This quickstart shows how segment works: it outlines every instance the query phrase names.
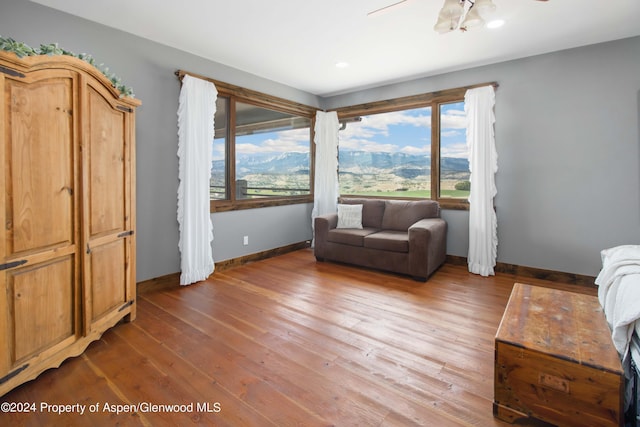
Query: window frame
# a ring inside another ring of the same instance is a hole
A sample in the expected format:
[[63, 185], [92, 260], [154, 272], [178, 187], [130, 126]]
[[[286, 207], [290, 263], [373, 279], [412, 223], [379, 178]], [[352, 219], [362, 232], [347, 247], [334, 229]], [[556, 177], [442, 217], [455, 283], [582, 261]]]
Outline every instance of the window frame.
[[[181, 81], [186, 74], [211, 82], [215, 85], [219, 97], [228, 97], [228, 108], [230, 115], [227, 129], [226, 158], [226, 180], [228, 199], [222, 200], [210, 200], [210, 212], [219, 212], [296, 204], [313, 203], [314, 195], [315, 167], [315, 155], [314, 132], [316, 111], [320, 109], [271, 95], [179, 70], [176, 74]], [[236, 199], [236, 163], [235, 140], [235, 102], [240, 102], [263, 108], [299, 116], [310, 119], [309, 175], [310, 181], [310, 190], [308, 195], [290, 196], [276, 196], [262, 199]]]
[[[400, 111], [431, 106], [431, 200], [438, 201], [442, 209], [469, 210], [468, 200], [444, 197], [440, 197], [440, 105], [458, 102], [464, 102], [466, 91], [473, 88], [490, 85], [497, 87], [496, 82], [491, 82], [410, 96], [338, 108], [331, 110], [337, 112], [340, 121], [353, 119], [359, 116]], [[364, 198], [386, 198], [407, 199], [407, 197], [371, 196], [357, 196]]]

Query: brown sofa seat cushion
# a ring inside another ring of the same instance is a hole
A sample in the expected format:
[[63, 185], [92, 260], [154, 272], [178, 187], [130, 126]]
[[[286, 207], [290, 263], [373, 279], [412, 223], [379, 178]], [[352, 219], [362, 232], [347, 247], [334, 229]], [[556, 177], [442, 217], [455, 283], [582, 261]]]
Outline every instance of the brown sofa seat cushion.
[[368, 228], [363, 228], [361, 229], [333, 229], [329, 230], [327, 237], [327, 241], [330, 242], [349, 245], [352, 246], [363, 246], [365, 237], [377, 231], [376, 229]]
[[394, 252], [400, 252], [405, 253], [409, 252], [409, 234], [405, 231], [398, 231], [387, 230], [374, 233], [369, 235], [364, 238], [364, 246], [368, 248]]
[[382, 224], [385, 207], [385, 201], [383, 200], [352, 198], [341, 198], [340, 202], [344, 204], [363, 204], [362, 215], [362, 223], [363, 227], [375, 228], [378, 229], [382, 228]]
[[439, 209], [439, 204], [435, 201], [427, 200], [419, 201], [386, 200], [385, 205], [384, 214], [382, 220], [382, 229], [386, 230], [407, 231], [409, 227], [419, 220], [425, 218], [436, 218], [440, 216]]

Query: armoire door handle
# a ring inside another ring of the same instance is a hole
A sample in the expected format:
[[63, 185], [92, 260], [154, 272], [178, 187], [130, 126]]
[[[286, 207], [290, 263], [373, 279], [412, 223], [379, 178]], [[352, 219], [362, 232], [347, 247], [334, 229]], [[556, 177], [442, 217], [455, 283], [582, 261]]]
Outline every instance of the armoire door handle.
[[18, 260], [20, 261], [16, 261], [5, 263], [0, 265], [0, 271], [6, 270], [12, 268], [20, 266], [28, 262], [26, 261], [28, 260]]

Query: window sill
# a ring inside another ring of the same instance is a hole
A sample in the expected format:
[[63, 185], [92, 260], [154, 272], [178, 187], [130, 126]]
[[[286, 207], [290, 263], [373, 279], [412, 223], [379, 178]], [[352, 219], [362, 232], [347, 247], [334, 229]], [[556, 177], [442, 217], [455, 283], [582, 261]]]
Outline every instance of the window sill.
[[305, 196], [280, 198], [271, 198], [244, 200], [240, 201], [218, 200], [214, 200], [210, 201], [210, 211], [211, 213], [260, 208], [278, 206], [284, 206], [288, 205], [313, 203], [313, 196], [309, 195]]
[[469, 210], [469, 202], [465, 199], [458, 200], [456, 199], [441, 199], [437, 201], [441, 204], [440, 205], [441, 209], [450, 210]]

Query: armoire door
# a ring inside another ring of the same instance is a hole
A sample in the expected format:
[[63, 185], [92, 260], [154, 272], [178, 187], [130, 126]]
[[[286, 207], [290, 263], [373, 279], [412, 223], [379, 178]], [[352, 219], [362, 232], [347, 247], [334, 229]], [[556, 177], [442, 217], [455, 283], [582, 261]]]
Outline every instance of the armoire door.
[[[84, 165], [83, 179], [84, 193], [83, 230], [86, 247], [84, 275], [86, 330], [102, 329], [105, 324], [113, 325], [113, 318], [122, 317], [119, 312], [133, 305], [134, 299], [134, 234], [134, 224], [132, 200], [134, 188], [131, 171], [132, 165], [132, 133], [134, 124], [130, 108], [120, 104], [100, 88], [87, 84], [85, 88], [85, 115], [88, 119], [85, 123], [83, 147]], [[136, 316], [133, 310], [131, 318]]]
[[78, 100], [75, 93], [78, 76], [69, 70], [42, 70], [23, 75], [0, 74], [0, 91], [3, 95], [0, 114], [0, 162], [2, 166], [0, 181], [2, 196], [0, 239], [0, 346], [0, 385], [22, 372], [27, 373], [31, 367], [74, 343], [82, 335], [81, 322], [79, 275], [80, 267], [80, 236], [77, 230], [79, 182], [77, 131], [77, 112]]

